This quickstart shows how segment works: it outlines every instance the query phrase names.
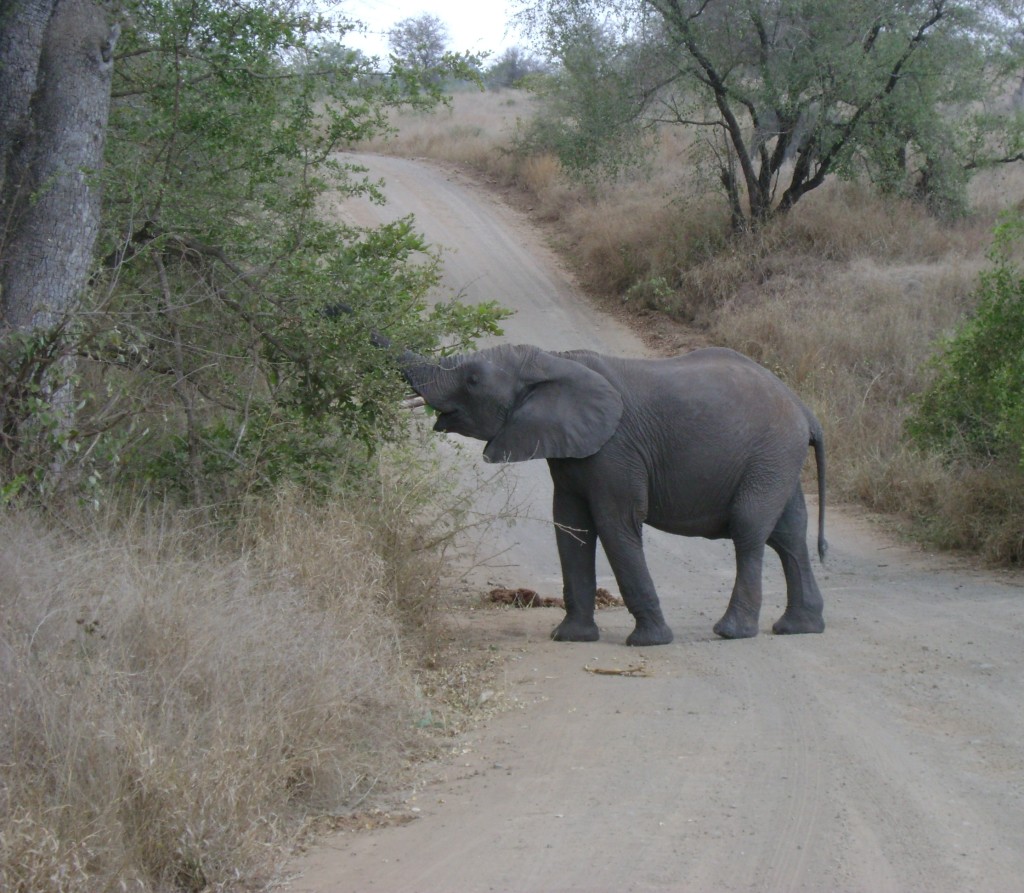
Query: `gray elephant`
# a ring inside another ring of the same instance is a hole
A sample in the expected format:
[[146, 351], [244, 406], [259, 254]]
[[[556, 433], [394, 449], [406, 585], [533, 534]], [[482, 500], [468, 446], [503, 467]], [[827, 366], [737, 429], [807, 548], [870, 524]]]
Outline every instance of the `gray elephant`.
[[408, 383], [438, 414], [434, 429], [486, 441], [484, 457], [493, 463], [545, 458], [554, 484], [553, 508], [566, 614], [551, 636], [558, 641], [595, 641], [600, 636], [595, 620], [595, 549], [600, 540], [635, 626], [626, 643], [638, 647], [672, 642], [644, 556], [641, 531], [644, 524], [679, 535], [733, 539], [738, 570], [728, 608], [713, 630], [725, 639], [756, 636], [762, 597], [762, 562], [766, 543], [781, 556], [787, 587], [787, 608], [773, 627], [775, 633], [819, 633], [824, 629], [822, 597], [813, 575], [806, 541], [807, 513], [799, 478], [810, 445], [814, 447], [819, 490], [818, 552], [824, 559], [824, 446], [821, 426], [808, 408], [776, 376], [743, 355], [721, 348], [702, 349], [670, 359], [621, 359], [586, 351], [548, 352], [532, 346], [505, 345], [434, 362], [407, 351], [398, 359]]

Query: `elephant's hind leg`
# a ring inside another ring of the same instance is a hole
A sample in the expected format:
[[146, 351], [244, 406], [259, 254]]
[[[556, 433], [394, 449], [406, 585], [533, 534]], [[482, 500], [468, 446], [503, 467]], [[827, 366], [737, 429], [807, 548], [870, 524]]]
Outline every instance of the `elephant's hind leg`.
[[728, 639], [749, 638], [757, 635], [762, 596], [762, 573], [764, 546], [763, 542], [756, 542], [750, 545], [735, 541], [737, 572], [733, 590], [727, 610], [713, 628], [716, 635]]
[[807, 546], [807, 515], [803, 492], [798, 485], [767, 543], [779, 554], [782, 563], [787, 587], [787, 606], [783, 615], [773, 626], [773, 633], [784, 634], [822, 633], [825, 627], [823, 616], [823, 600], [812, 570], [809, 552]]

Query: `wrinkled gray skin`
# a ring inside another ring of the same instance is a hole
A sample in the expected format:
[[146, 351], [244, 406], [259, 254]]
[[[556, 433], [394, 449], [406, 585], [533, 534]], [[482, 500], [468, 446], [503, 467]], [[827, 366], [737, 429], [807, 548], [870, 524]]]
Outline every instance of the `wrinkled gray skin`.
[[619, 359], [584, 351], [550, 353], [531, 346], [501, 346], [435, 363], [406, 351], [399, 360], [404, 374], [416, 392], [439, 413], [434, 430], [485, 440], [484, 457], [493, 463], [547, 458], [554, 486], [553, 512], [562, 571], [566, 616], [551, 635], [559, 641], [595, 641], [600, 636], [595, 620], [595, 549], [600, 539], [635, 627], [626, 644], [640, 646], [666, 644], [674, 637], [663, 616], [641, 545], [643, 524], [680, 535], [733, 539], [738, 569], [729, 606], [713, 630], [725, 639], [756, 636], [762, 597], [762, 563], [766, 543], [781, 556], [787, 585], [787, 608], [773, 627], [775, 633], [818, 633], [824, 629], [822, 597], [813, 575], [806, 540], [807, 514], [799, 476], [810, 444], [814, 446], [818, 469], [819, 507], [818, 553], [823, 557], [824, 455], [821, 427], [809, 409], [774, 375], [744, 356], [726, 349], [708, 348], [670, 359]]

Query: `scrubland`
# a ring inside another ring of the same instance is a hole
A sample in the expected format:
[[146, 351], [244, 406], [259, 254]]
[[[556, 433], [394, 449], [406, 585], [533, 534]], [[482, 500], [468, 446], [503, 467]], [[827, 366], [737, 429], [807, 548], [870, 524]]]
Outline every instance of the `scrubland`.
[[[47, 516], [5, 508], [0, 523], [0, 889], [14, 893], [255, 889], [265, 880], [311, 816], [368, 808], [438, 742], [462, 713], [443, 686], [450, 661], [437, 618], [442, 561], [461, 522], [458, 498], [431, 465], [404, 458], [384, 463], [325, 502], [288, 489], [242, 507], [236, 525], [215, 525], [201, 513], [130, 500]], [[1015, 464], [968, 465], [916, 451], [904, 437], [904, 421], [929, 377], [936, 346], [970, 310], [998, 211], [1024, 200], [1024, 172], [1009, 168], [976, 178], [970, 217], [941, 223], [911, 202], [879, 198], [858, 184], [830, 183], [800, 203], [789, 216], [753, 234], [730, 238], [724, 208], [688, 168], [678, 136], [665, 134], [648, 165], [600, 185], [573, 184], [551, 156], [513, 152], [517, 122], [533, 113], [526, 94], [464, 92], [439, 115], [397, 117], [398, 136], [375, 149], [467, 166], [529, 209], [597, 300], [631, 316], [638, 327], [675, 325], [684, 340], [730, 345], [775, 369], [811, 404], [827, 428], [831, 498], [863, 503], [929, 544], [969, 550], [993, 562], [1020, 563], [1024, 554], [1024, 476]]]
[[639, 328], [669, 320], [692, 338], [736, 348], [774, 369], [812, 405], [827, 430], [832, 498], [862, 503], [930, 546], [966, 550], [995, 563], [1018, 564], [1024, 557], [1024, 473], [1013, 461], [969, 464], [913, 449], [905, 438], [905, 421], [933, 372], [929, 360], [974, 305], [978, 273], [986, 267], [997, 215], [1024, 202], [1024, 167], [1008, 166], [977, 175], [971, 185], [971, 213], [965, 218], [942, 222], [913, 201], [878, 195], [862, 184], [831, 181], [802, 200], [789, 215], [753, 233], [732, 238], [723, 200], [708, 189], [687, 159], [685, 136], [664, 132], [645, 164], [606, 182], [582, 184], [567, 179], [554, 156], [513, 151], [533, 108], [530, 95], [513, 91], [485, 93], [469, 91], [457, 94], [450, 108], [430, 117], [410, 116], [396, 119], [397, 137], [377, 144], [377, 151], [425, 157], [469, 167], [512, 192], [549, 233], [585, 289], [608, 306], [628, 311]]
[[323, 503], [288, 489], [242, 507], [234, 525], [214, 525], [195, 512], [131, 500], [99, 509], [65, 510], [59, 518], [10, 509], [0, 517], [0, 889], [8, 893], [255, 889], [272, 878], [284, 855], [317, 818], [379, 807], [377, 795], [410, 778], [410, 765], [439, 748], [463, 717], [475, 684], [448, 686], [446, 680], [458, 670], [438, 625], [440, 567], [462, 517], [458, 494], [442, 491], [434, 459], [384, 459], [379, 468]]

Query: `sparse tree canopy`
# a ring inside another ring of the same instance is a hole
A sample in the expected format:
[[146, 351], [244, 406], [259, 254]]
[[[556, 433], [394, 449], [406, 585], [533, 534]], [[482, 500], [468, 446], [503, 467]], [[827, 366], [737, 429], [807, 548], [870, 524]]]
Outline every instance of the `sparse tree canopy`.
[[512, 87], [517, 86], [528, 76], [542, 71], [544, 67], [541, 61], [527, 53], [518, 47], [510, 47], [504, 51], [498, 59], [486, 70], [485, 77], [487, 85], [493, 89]]
[[450, 39], [448, 29], [442, 20], [432, 14], [425, 14], [420, 16], [407, 18], [394, 25], [388, 32], [389, 44], [392, 52], [405, 67], [424, 70], [438, 67], [449, 45]]
[[919, 0], [895, 4], [886, 0], [750, 0], [625, 0], [612, 4], [581, 0], [546, 0], [529, 4], [522, 16], [555, 60], [566, 62], [575, 47], [564, 38], [588, 23], [598, 23], [616, 51], [604, 50], [625, 90], [617, 90], [617, 114], [605, 118], [618, 128], [588, 120], [595, 91], [606, 91], [606, 81], [578, 82], [572, 127], [600, 142], [635, 133], [637, 125], [684, 125], [696, 132], [695, 157], [725, 190], [736, 226], [745, 226], [787, 211], [831, 174], [867, 173], [881, 188], [917, 191], [942, 211], [956, 210], [968, 172], [988, 162], [1020, 158], [1020, 136], [1007, 115], [993, 117], [991, 104], [1012, 66], [1009, 24], [989, 3]]

